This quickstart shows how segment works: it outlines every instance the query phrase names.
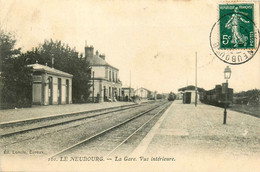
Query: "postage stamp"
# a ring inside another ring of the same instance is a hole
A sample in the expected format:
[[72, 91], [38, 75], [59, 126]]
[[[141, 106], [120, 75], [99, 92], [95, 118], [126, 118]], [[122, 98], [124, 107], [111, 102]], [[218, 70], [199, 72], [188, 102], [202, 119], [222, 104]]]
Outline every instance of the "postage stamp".
[[254, 11], [254, 4], [248, 3], [244, 3], [242, 4], [219, 4], [219, 19], [213, 26], [210, 35], [210, 41], [211, 47], [216, 56], [221, 60], [226, 63], [234, 65], [241, 64], [246, 62], [250, 60], [256, 53], [259, 47], [259, 31], [255, 22]]
[[250, 48], [254, 48], [255, 44], [254, 35], [254, 23], [253, 25], [254, 17], [253, 13], [254, 5], [255, 4], [246, 4], [234, 5], [227, 4], [223, 5], [219, 5], [219, 15], [221, 19], [220, 22], [220, 48], [223, 49], [233, 49], [246, 48], [246, 49]]

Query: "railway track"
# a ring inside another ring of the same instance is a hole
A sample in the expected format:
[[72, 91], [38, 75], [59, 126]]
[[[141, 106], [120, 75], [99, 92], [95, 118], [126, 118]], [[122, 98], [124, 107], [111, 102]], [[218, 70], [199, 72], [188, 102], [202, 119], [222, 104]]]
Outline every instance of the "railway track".
[[62, 125], [90, 118], [92, 118], [103, 115], [122, 111], [129, 109], [136, 108], [147, 104], [149, 103], [145, 103], [140, 105], [133, 104], [135, 105], [129, 105], [121, 107], [116, 107], [103, 110], [98, 110], [82, 113], [84, 112], [73, 114], [68, 114], [59, 116], [55, 116], [51, 118], [45, 118], [28, 120], [11, 123], [4, 124], [0, 125], [0, 137], [6, 137], [14, 135], [41, 129]]
[[[15, 125], [16, 123], [12, 126], [13, 125], [8, 125], [8, 127], [1, 128], [0, 147], [4, 147], [25, 142], [32, 140], [55, 133], [63, 131], [65, 132], [71, 129], [79, 127], [88, 123], [93, 123], [96, 121], [103, 120], [110, 117], [114, 114], [119, 113], [126, 113], [123, 111], [149, 106], [156, 102], [147, 102], [137, 105], [132, 105], [122, 106], [114, 108], [110, 108], [102, 110], [98, 110], [91, 113], [91, 112], [69, 115], [71, 116], [66, 115], [65, 119], [59, 117], [54, 119], [52, 118], [49, 120], [44, 119], [43, 122], [39, 121], [40, 122], [31, 123], [28, 125]], [[6, 131], [6, 128], [10, 128], [10, 129]]]
[[[137, 106], [114, 112], [111, 112], [117, 109], [110, 110], [110, 113], [80, 120], [61, 125], [57, 125], [52, 127], [48, 127], [44, 128], [31, 130], [31, 131], [14, 134], [4, 137], [0, 137], [0, 149], [5, 150], [11, 150], [19, 151], [27, 153], [24, 155], [17, 155], [21, 158], [26, 158], [31, 150], [35, 150], [43, 153], [40, 155], [34, 155], [35, 157], [44, 159], [48, 157], [56, 152], [59, 152], [86, 139], [114, 126], [123, 122], [143, 112], [156, 106], [159, 108], [163, 103], [156, 101], [152, 103], [141, 104], [141, 106]], [[136, 118], [138, 117], [132, 119], [132, 121], [138, 121], [142, 117]], [[147, 112], [145, 116], [149, 116], [149, 112]], [[127, 125], [121, 124], [122, 127]], [[6, 156], [1, 154], [0, 154], [0, 156]], [[120, 129], [120, 126], [116, 127]], [[130, 121], [128, 124], [130, 125]], [[105, 136], [108, 134], [104, 134]]]
[[[100, 153], [107, 157], [113, 154], [121, 148], [127, 142], [134, 136], [143, 129], [156, 118], [157, 118], [171, 105], [170, 101], [162, 104], [160, 104], [139, 113], [123, 121], [103, 130], [88, 137], [54, 154], [49, 158], [54, 159], [57, 157], [65, 155], [69, 155], [90, 154], [94, 145], [95, 154]], [[103, 150], [95, 147], [95, 146], [99, 145]], [[107, 142], [107, 140], [110, 141], [111, 142]]]

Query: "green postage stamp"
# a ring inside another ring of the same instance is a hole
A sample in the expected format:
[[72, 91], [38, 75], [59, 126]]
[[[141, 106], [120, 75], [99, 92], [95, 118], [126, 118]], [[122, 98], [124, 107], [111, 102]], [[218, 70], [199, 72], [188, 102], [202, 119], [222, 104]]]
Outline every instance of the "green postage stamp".
[[223, 4], [225, 5], [220, 4], [219, 6], [220, 26], [220, 48], [223, 49], [228, 49], [251, 48], [255, 48], [254, 31], [254, 4], [236, 4], [238, 5], [230, 4]]
[[257, 27], [258, 23], [255, 23], [255, 20], [259, 19], [258, 12], [256, 14], [254, 7], [255, 3], [228, 3], [224, 4], [218, 4], [218, 19], [211, 29], [210, 36], [210, 45], [215, 55], [221, 60], [226, 63], [234, 65], [242, 64], [250, 60], [255, 55], [259, 48], [259, 30]]

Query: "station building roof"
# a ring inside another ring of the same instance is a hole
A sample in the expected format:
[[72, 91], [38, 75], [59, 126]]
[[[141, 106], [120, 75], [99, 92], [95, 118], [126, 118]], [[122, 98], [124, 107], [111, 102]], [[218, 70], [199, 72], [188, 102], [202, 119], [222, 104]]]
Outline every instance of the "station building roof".
[[[191, 85], [189, 85], [189, 86], [178, 89], [179, 93], [181, 91], [191, 90], [195, 90], [195, 86]], [[197, 89], [199, 92], [206, 91], [202, 88], [196, 87], [198, 88]]]
[[32, 67], [33, 69], [33, 71], [39, 71], [47, 73], [56, 75], [61, 76], [72, 78], [74, 76], [70, 74], [56, 69], [52, 68], [48, 66], [42, 65], [37, 63], [35, 64], [28, 65], [28, 67]]
[[88, 64], [91, 66], [110, 66], [110, 67], [115, 69], [118, 70], [118, 69], [108, 63], [98, 55], [94, 55], [89, 57], [88, 58], [87, 56], [86, 61], [90, 63]]
[[136, 88], [135, 92], [139, 90], [144, 90], [148, 92], [153, 92], [145, 88], [141, 87], [137, 89]]

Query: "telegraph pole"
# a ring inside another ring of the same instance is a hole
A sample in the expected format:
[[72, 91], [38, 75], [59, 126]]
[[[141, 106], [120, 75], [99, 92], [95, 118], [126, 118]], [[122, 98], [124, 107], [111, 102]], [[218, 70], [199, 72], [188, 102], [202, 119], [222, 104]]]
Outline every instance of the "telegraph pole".
[[130, 82], [129, 95], [129, 102], [131, 98], [131, 69], [130, 72]]
[[92, 77], [93, 81], [93, 87], [92, 100], [94, 104], [94, 76], [95, 72], [93, 70], [93, 79]]
[[196, 51], [195, 64], [195, 108], [197, 105], [197, 53]]

